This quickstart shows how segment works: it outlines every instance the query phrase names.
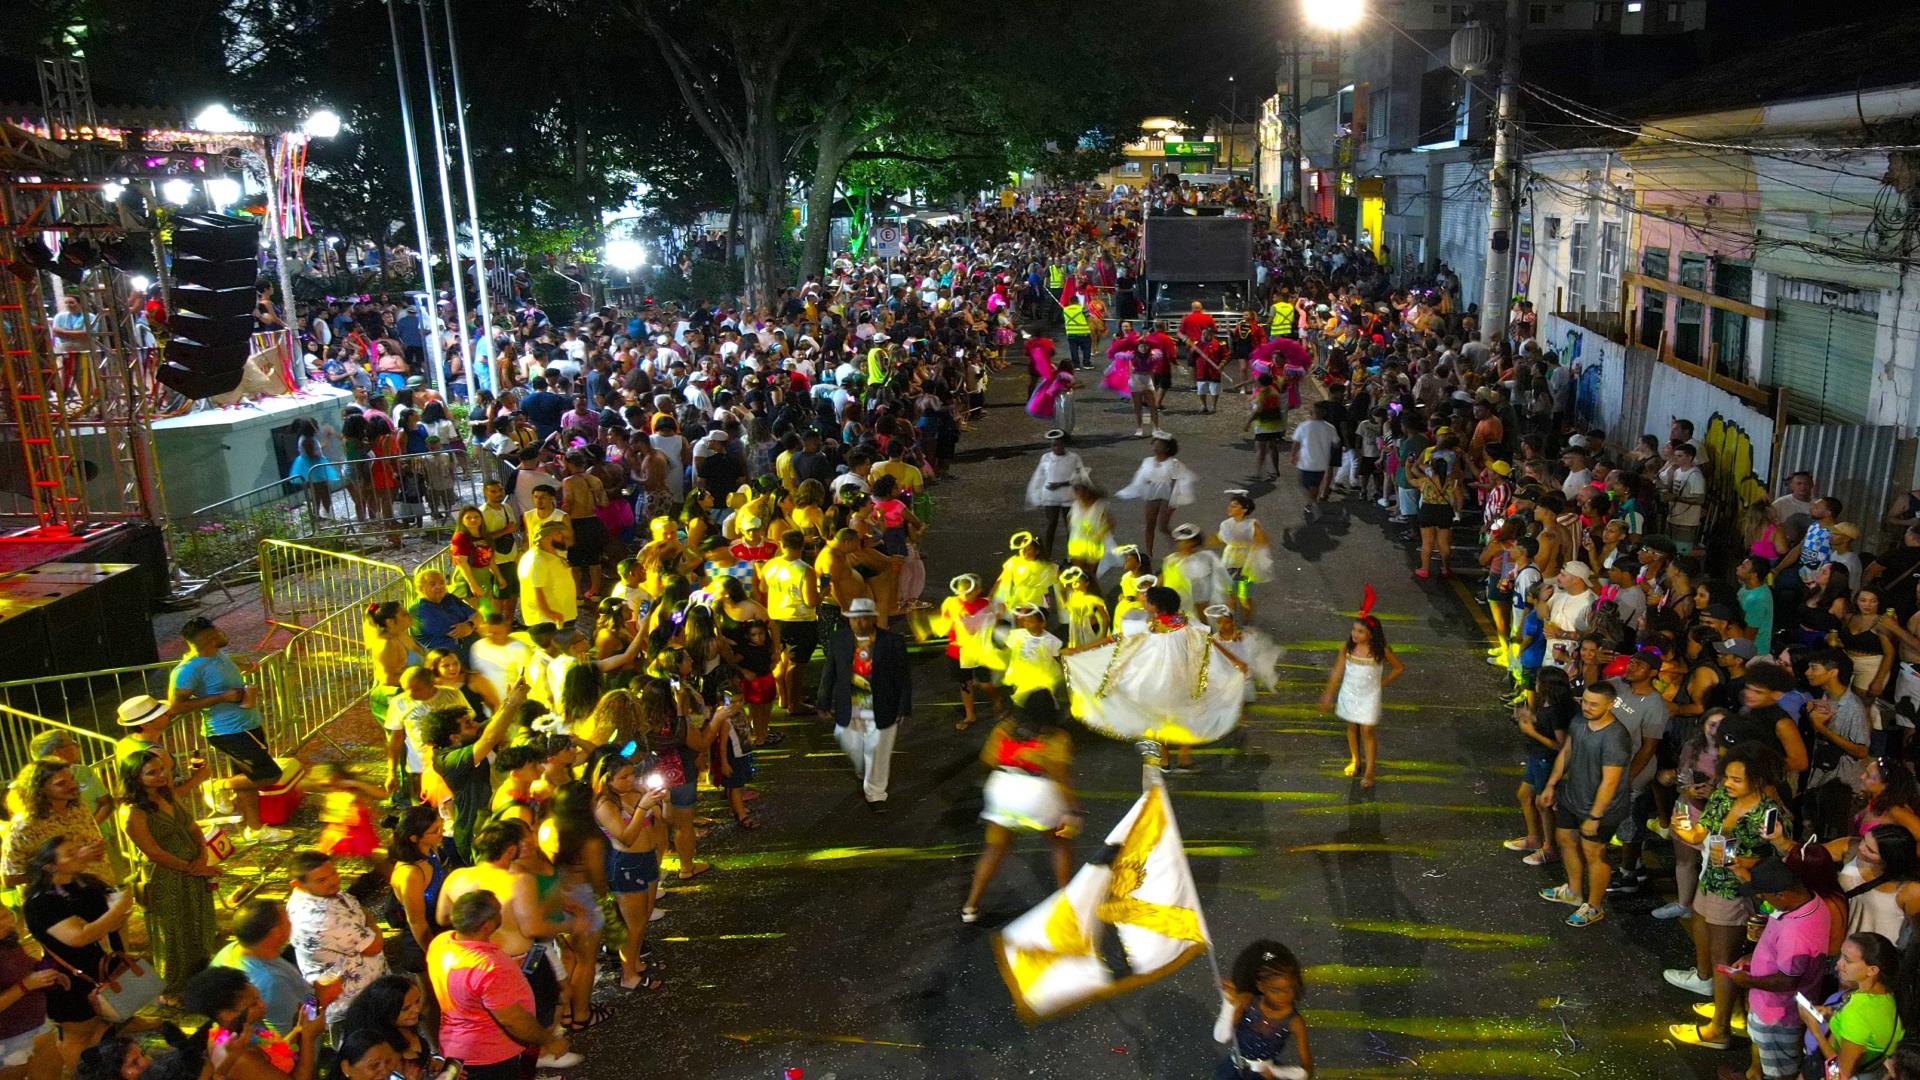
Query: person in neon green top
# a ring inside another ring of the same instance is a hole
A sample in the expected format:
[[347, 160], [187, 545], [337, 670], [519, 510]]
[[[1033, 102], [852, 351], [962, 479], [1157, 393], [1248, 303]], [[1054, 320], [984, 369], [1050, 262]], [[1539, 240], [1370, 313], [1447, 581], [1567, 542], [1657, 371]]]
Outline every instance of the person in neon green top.
[[1092, 333], [1092, 319], [1086, 307], [1076, 298], [1062, 305], [1062, 314], [1071, 363], [1075, 369], [1083, 368], [1091, 363]]
[[1823, 1006], [1800, 1009], [1802, 1020], [1810, 1023], [1806, 1039], [1808, 1054], [1836, 1061], [1840, 1069], [1836, 1075], [1844, 1080], [1878, 1074], [1882, 1063], [1905, 1036], [1890, 987], [1898, 981], [1900, 957], [1892, 942], [1876, 932], [1850, 934], [1842, 944], [1835, 969], [1843, 989]]

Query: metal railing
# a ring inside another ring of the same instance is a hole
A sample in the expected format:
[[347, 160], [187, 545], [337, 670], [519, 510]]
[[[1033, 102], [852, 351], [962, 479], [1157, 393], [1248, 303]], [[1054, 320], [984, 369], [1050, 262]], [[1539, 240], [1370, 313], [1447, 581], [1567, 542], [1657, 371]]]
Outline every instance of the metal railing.
[[[367, 695], [373, 680], [362, 628], [366, 604], [382, 601], [412, 602], [411, 573], [400, 566], [272, 540], [262, 546], [262, 566], [282, 566], [281, 584], [300, 581], [299, 591], [281, 594], [282, 610], [292, 616], [325, 598], [338, 601], [309, 625], [288, 624], [295, 632], [285, 644], [263, 656], [247, 677], [258, 689], [264, 734], [276, 754], [287, 755], [316, 737], [325, 738], [325, 729]], [[166, 701], [171, 673], [179, 661], [35, 679], [0, 682], [0, 770], [10, 777], [33, 760], [31, 741], [48, 730], [67, 730], [80, 745], [82, 764], [104, 763], [103, 773], [113, 773], [112, 746], [121, 733], [115, 713], [119, 702], [141, 693]], [[197, 718], [187, 717], [167, 727], [161, 741], [181, 763], [206, 747]], [[418, 565], [450, 570], [450, 549], [444, 547]], [[216, 778], [231, 775], [231, 765], [224, 755], [206, 754]], [[312, 583], [331, 575], [338, 584], [329, 591]]]
[[404, 583], [408, 572], [401, 566], [296, 541], [264, 540], [258, 546], [261, 604], [266, 621], [273, 626], [297, 630], [350, 606], [357, 608], [382, 596], [396, 582]]
[[396, 494], [418, 482], [419, 512], [401, 513], [408, 507], [397, 499], [375, 499], [372, 462], [328, 462], [332, 477], [327, 491], [319, 494], [290, 479], [280, 480], [193, 511], [174, 520], [172, 540], [175, 561], [191, 578], [224, 579], [251, 572], [257, 546], [268, 540], [311, 540], [341, 545], [426, 528], [452, 525], [451, 515], [460, 505], [481, 503], [485, 481], [502, 478], [498, 459], [482, 447], [450, 449], [379, 459], [397, 472]]

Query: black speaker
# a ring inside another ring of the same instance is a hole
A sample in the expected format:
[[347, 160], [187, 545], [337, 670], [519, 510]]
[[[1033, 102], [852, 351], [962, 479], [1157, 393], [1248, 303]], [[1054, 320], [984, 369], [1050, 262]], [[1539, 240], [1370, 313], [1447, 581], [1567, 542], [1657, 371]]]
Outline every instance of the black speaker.
[[232, 260], [257, 259], [259, 251], [260, 220], [246, 216], [206, 213], [182, 215], [176, 218], [172, 247], [176, 256], [188, 256], [212, 260]]
[[162, 384], [195, 399], [234, 390], [250, 353], [252, 290], [257, 278], [260, 226], [255, 218], [219, 214], [182, 214], [174, 223], [170, 330], [174, 333], [156, 377]]

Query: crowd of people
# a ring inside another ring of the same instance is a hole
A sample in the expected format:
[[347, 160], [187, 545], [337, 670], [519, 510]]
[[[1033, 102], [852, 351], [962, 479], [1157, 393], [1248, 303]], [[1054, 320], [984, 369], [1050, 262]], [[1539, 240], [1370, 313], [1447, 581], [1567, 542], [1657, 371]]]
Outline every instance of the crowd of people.
[[[249, 687], [216, 625], [195, 620], [168, 700], [130, 699], [111, 784], [72, 767], [80, 748], [50, 734], [12, 792], [19, 809], [0, 866], [26, 893], [20, 921], [59, 968], [12, 966], [0, 938], [0, 994], [37, 1005], [0, 1011], [0, 1065], [28, 1051], [46, 1022], [89, 1078], [243, 1061], [250, 1080], [309, 1079], [324, 1049], [353, 1080], [439, 1075], [450, 1058], [482, 1080], [578, 1065], [570, 1039], [615, 1015], [593, 992], [603, 944], [617, 954], [621, 992], [657, 993], [669, 977], [648, 932], [666, 885], [705, 876], [704, 829], [758, 830], [755, 750], [780, 743], [775, 710], [831, 721], [865, 806], [885, 814], [895, 739], [915, 710], [907, 644], [942, 637], [966, 730], [987, 709], [985, 846], [959, 917], [972, 924], [1016, 834], [1046, 835], [1063, 886], [1079, 826], [1067, 713], [1084, 721], [1071, 672], [1145, 708], [1199, 665], [1193, 712], [1236, 708], [1270, 680], [1278, 649], [1252, 624], [1260, 584], [1273, 578], [1272, 538], [1249, 491], [1232, 488], [1196, 523], [1202, 479], [1182, 461], [1166, 398], [1191, 386], [1201, 411], [1243, 411], [1258, 480], [1279, 478], [1284, 452], [1311, 521], [1372, 505], [1413, 549], [1416, 579], [1469, 578], [1494, 630], [1488, 663], [1509, 672], [1525, 832], [1505, 846], [1550, 877], [1538, 891], [1585, 928], [1637, 895], [1678, 926], [1667, 983], [1702, 1000], [1673, 1038], [1711, 1048], [1749, 1040], [1752, 1076], [1920, 1074], [1900, 1037], [1920, 1006], [1920, 955], [1904, 954], [1920, 903], [1920, 789], [1904, 736], [1920, 703], [1920, 495], [1887, 510], [1902, 538], [1873, 555], [1837, 500], [1797, 473], [1778, 497], [1730, 514], [1715, 504], [1692, 423], [1638, 440], [1577, 423], [1572, 370], [1535, 340], [1529, 310], [1516, 306], [1506, 340], [1484, 344], [1449, 272], [1398, 288], [1371, 252], [1316, 221], [1257, 221], [1258, 304], [1150, 321], [1136, 287], [1141, 210], [1167, 211], [1196, 197], [1174, 183], [1135, 193], [1064, 187], [923, 236], [890, 266], [843, 257], [755, 313], [720, 305], [599, 311], [559, 326], [531, 305], [485, 337], [484, 376], [449, 367], [462, 414], [426, 386], [419, 313], [379, 304], [336, 305], [300, 319], [320, 370], [356, 395], [337, 430], [308, 432], [309, 470], [336, 468], [369, 519], [390, 518], [401, 470], [380, 461], [433, 449], [472, 450], [485, 498], [432, 508], [451, 526], [450, 563], [417, 572], [412, 603], [373, 603], [364, 614], [373, 715], [386, 733], [383, 776], [322, 769], [324, 836], [292, 859], [289, 900], [245, 905], [222, 943], [211, 897], [230, 844], [287, 839], [260, 821], [259, 790], [279, 779]], [[1035, 527], [1013, 534], [1004, 564], [954, 576], [935, 603], [920, 552], [938, 489], [996, 374], [1025, 353], [1030, 414], [1054, 425], [1025, 490]], [[1243, 953], [1223, 987], [1221, 1076], [1270, 1076], [1284, 1046], [1309, 1071], [1300, 966], [1283, 944], [1262, 940]], [[1405, 671], [1367, 597], [1333, 655], [1320, 707], [1346, 724], [1349, 776], [1373, 788], [1384, 694]], [[145, 910], [155, 993], [212, 1023], [157, 1061], [120, 1035], [97, 990], [120, 965], [135, 904]], [[1110, 494], [1074, 448], [1071, 396], [1099, 382], [1131, 403], [1146, 457]], [[160, 733], [189, 714], [233, 768], [234, 837], [204, 834], [189, 807], [212, 774], [204, 758], [175, 762]], [[1118, 542], [1113, 501], [1138, 502], [1139, 543]], [[1232, 702], [1200, 702], [1208, 663], [1222, 663]], [[381, 870], [344, 889], [337, 860], [366, 856]], [[1741, 558], [1728, 566], [1713, 543], [1737, 531]], [[1194, 768], [1178, 744], [1165, 771]]]

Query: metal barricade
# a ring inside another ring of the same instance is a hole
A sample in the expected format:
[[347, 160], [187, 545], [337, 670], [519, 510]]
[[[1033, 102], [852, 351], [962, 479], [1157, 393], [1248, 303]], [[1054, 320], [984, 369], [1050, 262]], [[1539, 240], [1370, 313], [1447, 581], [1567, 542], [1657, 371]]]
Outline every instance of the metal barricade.
[[265, 618], [269, 625], [297, 630], [348, 607], [356, 609], [406, 578], [407, 572], [400, 566], [303, 543], [269, 539], [259, 544], [260, 594]]
[[[81, 765], [92, 765], [99, 762], [111, 762], [114, 739], [101, 733], [61, 723], [25, 710], [0, 704], [0, 768], [9, 779], [17, 775], [36, 758], [31, 749], [34, 740], [49, 730], [67, 731], [79, 748]], [[111, 771], [110, 763], [105, 771]]]

